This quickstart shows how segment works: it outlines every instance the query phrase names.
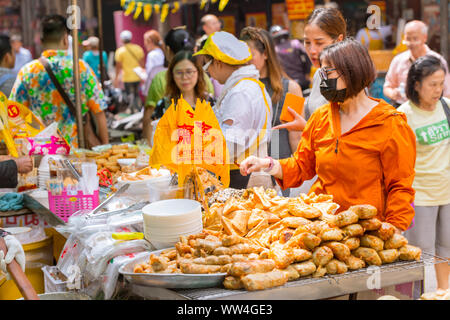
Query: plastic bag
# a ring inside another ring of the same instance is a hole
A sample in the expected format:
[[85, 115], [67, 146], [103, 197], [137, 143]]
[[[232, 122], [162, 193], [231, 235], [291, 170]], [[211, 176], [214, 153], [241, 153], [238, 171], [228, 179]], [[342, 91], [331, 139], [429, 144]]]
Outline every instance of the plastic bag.
[[58, 129], [58, 123], [54, 122], [38, 134], [32, 138], [28, 138], [28, 144], [27, 148], [29, 151], [29, 155], [70, 155], [70, 147], [67, 143], [61, 136]]

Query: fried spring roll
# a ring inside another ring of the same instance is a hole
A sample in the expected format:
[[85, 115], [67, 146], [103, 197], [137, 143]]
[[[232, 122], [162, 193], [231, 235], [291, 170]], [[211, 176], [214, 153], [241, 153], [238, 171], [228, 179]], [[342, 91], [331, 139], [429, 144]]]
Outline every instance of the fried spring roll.
[[345, 261], [351, 254], [351, 252], [348, 246], [342, 243], [333, 241], [335, 242], [326, 243], [325, 246], [329, 247], [332, 251], [334, 256], [341, 261]]
[[304, 249], [300, 249], [294, 248], [293, 251], [294, 258], [294, 262], [300, 262], [311, 259], [312, 257], [312, 253], [309, 251]]
[[325, 276], [327, 274], [327, 270], [326, 267], [322, 266], [318, 266], [315, 272], [313, 273], [312, 277], [315, 278], [319, 278]]
[[338, 228], [329, 228], [325, 229], [325, 228], [320, 232], [319, 236], [322, 240], [323, 241], [340, 241], [344, 238], [344, 234], [342, 230]]
[[355, 206], [351, 206], [348, 210], [353, 212], [357, 214], [360, 220], [361, 219], [369, 219], [374, 218], [377, 214], [377, 208], [371, 205], [353, 205]]
[[365, 267], [366, 265], [365, 261], [352, 255], [350, 255], [345, 261], [346, 264], [350, 270], [357, 270]]
[[287, 268], [280, 270], [285, 273], [288, 278], [288, 281], [292, 281], [298, 279], [300, 276], [297, 270], [291, 265], [290, 264]]
[[352, 224], [342, 228], [345, 237], [350, 237], [348, 238], [354, 237], [358, 237], [363, 235], [364, 233], [364, 228], [359, 224]]
[[285, 248], [280, 245], [276, 245], [278, 246], [273, 246], [270, 250], [269, 256], [275, 263], [278, 269], [284, 269], [289, 265], [294, 262], [295, 257], [294, 256], [293, 249], [291, 248]]
[[384, 245], [384, 249], [397, 249], [404, 246], [408, 244], [408, 240], [403, 236], [399, 234], [396, 233], [389, 239], [385, 241]]
[[350, 250], [352, 251], [356, 249], [360, 246], [360, 239], [356, 237], [352, 237], [347, 239], [343, 241], [342, 242], [342, 243], [349, 247]]
[[336, 215], [334, 221], [334, 225], [335, 225], [340, 228], [349, 225], [357, 223], [359, 219], [359, 217], [355, 212], [347, 210], [348, 211], [343, 211]]
[[378, 230], [381, 226], [381, 221], [376, 218], [373, 218], [365, 220], [360, 220], [359, 223], [366, 231], [371, 231]]
[[333, 257], [333, 253], [331, 249], [325, 246], [321, 246], [317, 248], [313, 251], [312, 257], [313, 261], [316, 265], [317, 266], [325, 266]]
[[388, 240], [388, 239], [392, 238], [395, 233], [396, 229], [393, 225], [387, 222], [383, 222], [382, 221], [381, 226], [378, 230], [371, 232], [371, 234], [378, 237], [384, 241]]
[[386, 249], [388, 250], [383, 250], [378, 252], [383, 264], [387, 263], [391, 263], [396, 261], [399, 257], [399, 253], [397, 249]]
[[374, 249], [375, 251], [379, 251], [383, 250], [384, 246], [384, 241], [377, 237], [372, 235], [365, 235], [360, 238], [360, 246], [362, 247], [366, 247]]
[[352, 253], [357, 257], [362, 259], [369, 265], [373, 265], [380, 266], [382, 263], [381, 259], [378, 254], [374, 249], [370, 248], [363, 247], [359, 247]]
[[195, 249], [202, 249], [206, 252], [209, 253], [213, 253], [215, 249], [222, 246], [222, 244], [221, 242], [211, 241], [204, 239], [198, 239], [196, 240]]
[[240, 236], [236, 235], [227, 235], [229, 236], [225, 236], [222, 240], [222, 246], [227, 247], [237, 244], [241, 243], [242, 242], [242, 238]]
[[168, 262], [169, 262], [168, 258], [162, 257], [152, 254], [151, 253], [149, 261], [152, 268], [155, 272], [159, 272], [165, 270], [168, 266]]
[[213, 254], [217, 256], [224, 255], [231, 255], [233, 254], [233, 250], [231, 248], [227, 247], [224, 247], [222, 246], [215, 249], [214, 248]]
[[228, 277], [225, 277], [223, 284], [226, 289], [233, 290], [238, 290], [243, 288], [244, 287], [240, 277], [226, 276]]
[[340, 274], [344, 273], [348, 271], [348, 269], [347, 265], [343, 262], [336, 259], [332, 259], [326, 266], [327, 274]]
[[218, 265], [202, 265], [191, 263], [181, 263], [180, 266], [181, 272], [187, 274], [204, 274], [217, 273], [221, 271], [222, 266]]
[[243, 284], [245, 289], [249, 291], [262, 290], [278, 286], [284, 285], [288, 280], [287, 275], [283, 272], [279, 270], [275, 270], [270, 272], [264, 273], [251, 274], [244, 276], [241, 280]]
[[233, 263], [230, 269], [229, 274], [237, 277], [250, 274], [259, 273], [263, 273], [271, 271], [275, 268], [275, 262], [271, 259], [267, 259], [263, 260], [253, 260], [238, 262]]
[[291, 266], [295, 268], [301, 277], [309, 276], [315, 272], [317, 268], [313, 261], [309, 260], [311, 261], [308, 261], [300, 263], [295, 263], [291, 265]]
[[399, 256], [400, 260], [410, 261], [414, 260], [419, 261], [421, 256], [422, 251], [420, 248], [410, 245], [406, 244], [408, 245], [403, 246], [398, 250], [399, 252]]

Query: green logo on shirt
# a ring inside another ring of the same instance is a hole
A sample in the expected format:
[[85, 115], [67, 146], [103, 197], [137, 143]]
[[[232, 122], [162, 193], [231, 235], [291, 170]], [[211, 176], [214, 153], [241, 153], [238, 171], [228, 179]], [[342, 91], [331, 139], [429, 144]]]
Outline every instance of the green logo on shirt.
[[437, 143], [449, 138], [450, 138], [450, 131], [447, 119], [442, 121], [428, 126], [417, 128], [416, 131], [416, 135], [420, 144], [425, 145], [429, 145]]

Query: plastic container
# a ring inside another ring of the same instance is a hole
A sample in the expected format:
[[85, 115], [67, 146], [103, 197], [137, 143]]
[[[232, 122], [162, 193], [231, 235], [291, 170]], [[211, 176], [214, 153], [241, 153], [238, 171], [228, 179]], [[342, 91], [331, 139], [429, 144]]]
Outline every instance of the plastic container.
[[164, 184], [160, 182], [147, 185], [147, 189], [149, 193], [149, 202], [155, 202], [163, 200], [180, 199], [191, 199], [191, 191], [188, 185], [182, 186], [181, 187], [177, 186], [169, 186], [170, 180]]
[[[37, 294], [44, 293], [45, 289], [43, 272], [41, 268], [46, 265], [53, 265], [52, 235], [41, 241], [23, 245], [26, 258], [26, 267], [25, 274], [31, 283]], [[16, 286], [13, 280], [6, 281], [6, 277], [0, 280], [0, 300], [15, 300], [21, 298], [22, 296], [19, 290]]]
[[55, 214], [60, 217], [63, 221], [68, 222], [69, 217], [74, 213], [80, 210], [91, 210], [95, 208], [99, 205], [99, 194], [97, 189], [92, 195], [85, 195], [80, 190], [76, 196], [67, 195], [66, 191], [62, 191], [62, 195], [52, 195], [51, 192], [48, 192], [49, 209]]
[[[67, 284], [67, 280], [61, 280], [62, 277], [66, 278], [65, 277], [58, 269], [56, 266], [44, 266], [42, 269], [44, 276], [45, 293], [66, 292], [68, 291]], [[53, 275], [59, 276], [57, 280]]]
[[[130, 186], [123, 195], [126, 196], [132, 197], [135, 199], [150, 201], [150, 197], [151, 193], [149, 186], [155, 185], [163, 187], [164, 186], [168, 187], [171, 179], [170, 170], [161, 169], [160, 171], [163, 175], [161, 176], [144, 180], [130, 181], [123, 180], [121, 176], [118, 180], [118, 189], [125, 184], [130, 184]], [[156, 173], [158, 171], [152, 168], [152, 172]], [[132, 176], [137, 173], [131, 173]]]

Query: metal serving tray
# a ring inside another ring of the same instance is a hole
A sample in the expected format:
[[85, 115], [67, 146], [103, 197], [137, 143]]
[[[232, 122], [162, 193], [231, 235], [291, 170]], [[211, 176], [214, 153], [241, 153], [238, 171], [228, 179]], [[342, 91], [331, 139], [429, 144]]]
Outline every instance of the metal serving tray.
[[148, 287], [153, 287], [177, 289], [184, 289], [205, 288], [222, 286], [226, 273], [204, 274], [172, 274], [150, 273], [134, 273], [133, 270], [136, 264], [148, 261], [151, 254], [159, 255], [163, 251], [168, 249], [162, 249], [145, 254], [121, 266], [118, 272], [123, 275], [126, 280], [133, 285], [136, 285]]

